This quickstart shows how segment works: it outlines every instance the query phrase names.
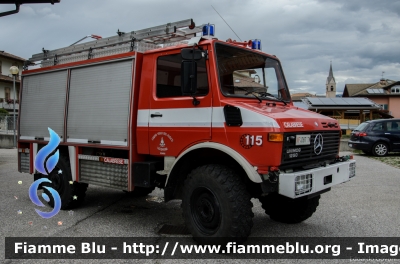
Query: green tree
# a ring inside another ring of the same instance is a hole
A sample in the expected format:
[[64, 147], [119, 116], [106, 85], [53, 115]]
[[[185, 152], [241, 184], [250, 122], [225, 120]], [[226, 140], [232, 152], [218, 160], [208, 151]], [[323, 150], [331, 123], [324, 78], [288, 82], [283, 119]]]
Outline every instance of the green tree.
[[0, 108], [0, 122], [2, 122], [5, 117], [9, 114], [9, 112], [3, 108]]

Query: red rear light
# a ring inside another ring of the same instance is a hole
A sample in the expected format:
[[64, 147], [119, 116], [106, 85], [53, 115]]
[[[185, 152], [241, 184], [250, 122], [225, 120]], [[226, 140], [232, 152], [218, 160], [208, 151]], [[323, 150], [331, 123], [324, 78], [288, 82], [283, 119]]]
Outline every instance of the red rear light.
[[361, 137], [366, 136], [367, 136], [367, 133], [365, 132], [355, 132], [354, 135], [357, 136]]

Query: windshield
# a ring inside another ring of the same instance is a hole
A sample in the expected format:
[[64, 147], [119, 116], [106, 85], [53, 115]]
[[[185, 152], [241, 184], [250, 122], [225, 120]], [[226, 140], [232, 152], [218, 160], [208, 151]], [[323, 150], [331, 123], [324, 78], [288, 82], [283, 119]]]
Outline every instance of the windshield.
[[290, 101], [290, 97], [279, 62], [276, 60], [251, 51], [217, 43], [216, 46], [216, 52], [219, 76], [222, 93], [226, 96], [231, 97], [235, 97], [256, 98], [260, 101], [264, 99], [283, 101]]

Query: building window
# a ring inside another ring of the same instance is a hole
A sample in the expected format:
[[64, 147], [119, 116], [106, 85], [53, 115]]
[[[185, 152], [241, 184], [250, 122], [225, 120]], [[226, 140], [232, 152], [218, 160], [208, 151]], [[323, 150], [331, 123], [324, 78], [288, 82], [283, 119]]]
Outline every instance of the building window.
[[[181, 54], [175, 54], [159, 57], [157, 61], [157, 87], [156, 94], [158, 98], [175, 97], [183, 96], [181, 89], [181, 63], [182, 61]], [[197, 62], [197, 92], [195, 95], [199, 96], [208, 94], [209, 90], [205, 59], [203, 58]]]
[[5, 100], [9, 100], [10, 98], [10, 88], [6, 87], [5, 88]]
[[331, 91], [334, 91], [334, 89], [332, 85], [331, 87]]
[[400, 93], [400, 86], [396, 85], [397, 86], [393, 86], [391, 89], [391, 93]]
[[383, 110], [388, 110], [388, 104], [382, 104], [381, 106]]

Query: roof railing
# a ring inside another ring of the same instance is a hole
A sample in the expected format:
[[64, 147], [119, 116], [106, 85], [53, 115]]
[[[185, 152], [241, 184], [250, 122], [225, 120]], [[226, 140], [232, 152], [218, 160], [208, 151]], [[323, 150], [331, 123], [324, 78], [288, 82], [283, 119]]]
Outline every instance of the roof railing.
[[41, 53], [34, 54], [25, 64], [26, 69], [28, 65], [32, 65], [36, 62], [41, 61], [42, 67], [50, 66], [83, 60], [123, 53], [131, 51], [137, 51], [142, 52], [153, 49], [162, 48], [164, 44], [169, 44], [190, 39], [200, 32], [202, 32], [203, 25], [196, 27], [192, 19], [188, 19], [158, 26], [129, 32], [122, 32], [118, 30], [117, 35], [106, 38], [102, 38], [92, 41], [53, 50], [47, 50], [43, 48]]

